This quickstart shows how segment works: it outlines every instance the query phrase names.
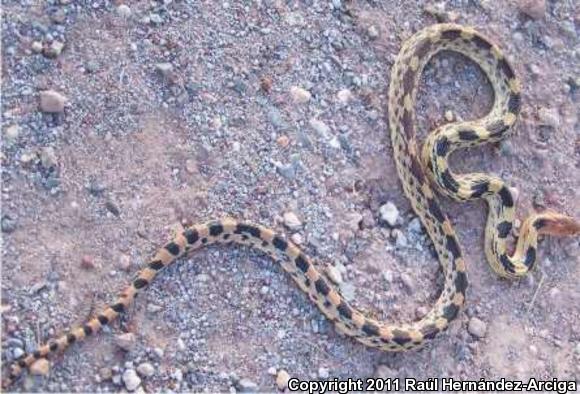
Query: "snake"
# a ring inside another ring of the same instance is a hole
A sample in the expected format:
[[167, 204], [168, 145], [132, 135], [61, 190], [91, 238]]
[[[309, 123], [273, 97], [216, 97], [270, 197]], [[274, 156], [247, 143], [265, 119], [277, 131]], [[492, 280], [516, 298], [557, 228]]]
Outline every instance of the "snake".
[[[448, 23], [431, 25], [417, 32], [404, 42], [392, 68], [388, 93], [388, 116], [393, 155], [403, 191], [434, 245], [444, 278], [443, 288], [429, 312], [417, 321], [396, 324], [373, 319], [351, 305], [311, 258], [295, 244], [270, 228], [228, 217], [186, 227], [155, 253], [113, 303], [81, 325], [73, 328], [13, 361], [1, 385], [6, 389], [37, 360], [46, 358], [94, 335], [128, 309], [139, 293], [143, 291], [162, 270], [184, 255], [212, 244], [239, 244], [260, 250], [277, 261], [299, 287], [338, 331], [369, 347], [391, 352], [404, 351], [417, 348], [432, 340], [457, 318], [465, 302], [468, 285], [465, 260], [456, 234], [450, 221], [441, 208], [435, 191], [459, 201], [484, 199], [489, 207], [484, 239], [485, 255], [492, 269], [501, 277], [513, 280], [524, 276], [536, 267], [538, 235], [544, 234], [567, 236], [580, 234], [580, 224], [574, 218], [548, 210], [530, 215], [520, 226], [515, 249], [510, 252], [510, 236], [514, 234], [516, 192], [500, 178], [484, 173], [457, 174], [449, 168], [449, 156], [457, 150], [500, 141], [512, 133], [521, 105], [522, 86], [509, 62], [496, 44], [471, 27]], [[416, 117], [414, 108], [422, 71], [433, 56], [443, 50], [461, 54], [479, 66], [486, 76], [494, 92], [494, 102], [490, 111], [481, 119], [444, 124], [429, 133], [420, 151], [416, 133]]]

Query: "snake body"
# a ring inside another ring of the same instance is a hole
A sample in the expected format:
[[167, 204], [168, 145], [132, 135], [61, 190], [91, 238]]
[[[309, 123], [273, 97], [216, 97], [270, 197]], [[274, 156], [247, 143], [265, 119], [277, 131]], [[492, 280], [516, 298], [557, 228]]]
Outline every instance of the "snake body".
[[[164, 268], [185, 254], [211, 244], [235, 243], [259, 249], [278, 261], [299, 287], [334, 325], [337, 329], [367, 346], [387, 351], [405, 351], [422, 345], [444, 330], [457, 315], [464, 303], [468, 284], [464, 258], [452, 225], [441, 209], [431, 186], [435, 184], [444, 194], [461, 201], [482, 198], [490, 205], [485, 234], [485, 252], [492, 269], [502, 277], [518, 278], [535, 267], [538, 234], [573, 235], [580, 233], [580, 226], [572, 218], [552, 212], [532, 215], [522, 225], [515, 252], [511, 256], [507, 254], [507, 239], [513, 227], [515, 204], [513, 191], [500, 179], [483, 173], [455, 174], [448, 168], [448, 157], [454, 150], [500, 140], [509, 134], [520, 110], [521, 87], [512, 68], [496, 45], [471, 28], [453, 24], [437, 24], [419, 31], [405, 42], [392, 69], [388, 100], [390, 129], [396, 167], [405, 193], [434, 243], [445, 278], [442, 292], [429, 313], [418, 321], [400, 325], [381, 322], [366, 316], [347, 302], [300, 248], [271, 229], [255, 224], [228, 219], [190, 226], [161, 248], [113, 303], [83, 325], [72, 329], [65, 334], [49, 341], [34, 352], [26, 354], [12, 364], [8, 375], [2, 382], [7, 387], [37, 360], [65, 350], [72, 344], [95, 334], [104, 326], [112, 323]], [[483, 119], [445, 125], [430, 133], [420, 153], [417, 142], [414, 106], [421, 72], [431, 57], [444, 49], [461, 53], [478, 64], [487, 76], [495, 93], [495, 102], [490, 112]]]

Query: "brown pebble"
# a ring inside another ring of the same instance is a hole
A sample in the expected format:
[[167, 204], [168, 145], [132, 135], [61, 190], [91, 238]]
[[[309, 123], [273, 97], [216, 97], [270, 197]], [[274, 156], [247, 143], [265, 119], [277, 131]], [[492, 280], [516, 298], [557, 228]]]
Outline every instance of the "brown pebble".
[[544, 18], [546, 11], [546, 4], [545, 0], [520, 0], [518, 3], [518, 7], [519, 11], [533, 19], [538, 20]]
[[48, 376], [50, 369], [50, 364], [48, 360], [44, 358], [43, 358], [36, 360], [30, 367], [30, 371], [32, 375]]
[[276, 141], [279, 146], [284, 148], [288, 146], [290, 141], [288, 136], [284, 135], [279, 136]]
[[271, 77], [267, 76], [263, 76], [260, 80], [260, 87], [264, 92], [268, 93], [271, 91], [273, 84]]
[[85, 269], [93, 269], [95, 268], [95, 264], [94, 260], [91, 256], [87, 255], [83, 255], [81, 259], [81, 267]]

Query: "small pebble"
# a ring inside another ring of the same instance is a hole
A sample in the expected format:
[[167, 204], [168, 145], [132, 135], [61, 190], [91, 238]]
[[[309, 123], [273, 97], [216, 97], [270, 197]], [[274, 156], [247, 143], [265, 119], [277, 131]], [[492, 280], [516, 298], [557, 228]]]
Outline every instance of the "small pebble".
[[156, 71], [158, 71], [163, 77], [167, 78], [171, 77], [173, 72], [173, 65], [170, 63], [165, 62], [167, 63], [157, 63], [155, 66]]
[[294, 212], [288, 211], [283, 214], [283, 218], [284, 224], [287, 228], [294, 231], [298, 230], [302, 227], [302, 223], [298, 218]]
[[330, 375], [329, 370], [329, 369], [324, 367], [320, 367], [318, 370], [318, 377], [322, 379], [328, 379]]
[[389, 201], [381, 206], [379, 209], [380, 218], [390, 226], [393, 227], [395, 226], [399, 217], [399, 212], [397, 208], [393, 203]]
[[283, 148], [287, 147], [288, 146], [290, 141], [288, 136], [284, 135], [279, 136], [276, 141], [279, 146]]
[[478, 338], [483, 338], [486, 334], [487, 326], [485, 322], [476, 317], [472, 317], [469, 322], [468, 325], [468, 329], [469, 333]]
[[136, 338], [134, 334], [132, 333], [126, 333], [118, 335], [115, 338], [115, 342], [118, 347], [126, 351], [130, 351], [134, 349], [136, 345]]
[[54, 40], [48, 47], [44, 48], [44, 55], [49, 58], [55, 58], [59, 56], [63, 50], [65, 44], [59, 41]]
[[348, 104], [348, 102], [350, 102], [352, 98], [352, 92], [348, 89], [342, 89], [344, 90], [340, 90], [337, 94], [337, 98], [340, 103], [344, 104]]
[[329, 279], [336, 284], [340, 285], [343, 281], [343, 278], [341, 273], [337, 267], [333, 265], [329, 265], [326, 270], [328, 275]]
[[94, 260], [91, 256], [87, 255], [83, 255], [81, 259], [81, 267], [85, 269], [91, 269], [95, 268], [95, 264]]
[[112, 368], [104, 367], [99, 370], [99, 375], [102, 381], [106, 381], [112, 379], [113, 373], [111, 369]]
[[379, 37], [379, 30], [377, 26], [375, 25], [370, 25], [367, 30], [367, 34], [371, 39], [375, 39]]
[[3, 215], [0, 223], [2, 232], [7, 233], [11, 233], [15, 231], [17, 226], [16, 225], [16, 220], [7, 215]]
[[43, 50], [43, 46], [42, 42], [36, 41], [34, 41], [31, 45], [31, 50], [35, 53], [41, 53]]
[[240, 393], [241, 392], [245, 393], [252, 392], [256, 392], [258, 388], [257, 384], [250, 380], [245, 378], [244, 378], [242, 379], [241, 379], [237, 382], [236, 387]]
[[134, 391], [141, 384], [141, 380], [134, 369], [126, 369], [122, 376], [122, 379], [125, 385], [125, 388], [129, 391]]
[[40, 157], [41, 163], [44, 168], [46, 169], [50, 169], [56, 167], [58, 163], [57, 160], [56, 154], [53, 147], [45, 147], [41, 149]]
[[36, 360], [30, 367], [30, 373], [34, 375], [43, 376], [48, 376], [50, 369], [50, 364], [48, 360], [44, 358], [43, 358]]
[[533, 19], [538, 20], [544, 18], [546, 11], [546, 0], [519, 0], [518, 5], [517, 5], [520, 12], [521, 12]]
[[126, 18], [130, 17], [131, 13], [131, 11], [130, 7], [125, 4], [122, 4], [117, 7], [117, 11], [118, 15], [124, 18]]
[[279, 390], [284, 391], [288, 386], [288, 382], [290, 379], [290, 375], [286, 371], [282, 369], [277, 373], [276, 380], [276, 384]]
[[61, 94], [53, 90], [49, 90], [45, 91], [40, 91], [40, 109], [42, 112], [53, 113], [63, 113], [67, 99], [67, 98]]
[[290, 94], [292, 98], [295, 103], [302, 104], [308, 102], [311, 98], [311, 93], [308, 91], [302, 88], [295, 86], [294, 86], [290, 88]]
[[539, 109], [538, 114], [540, 122], [544, 125], [549, 126], [555, 129], [558, 129], [560, 125], [560, 116], [556, 108], [549, 108], [543, 107]]

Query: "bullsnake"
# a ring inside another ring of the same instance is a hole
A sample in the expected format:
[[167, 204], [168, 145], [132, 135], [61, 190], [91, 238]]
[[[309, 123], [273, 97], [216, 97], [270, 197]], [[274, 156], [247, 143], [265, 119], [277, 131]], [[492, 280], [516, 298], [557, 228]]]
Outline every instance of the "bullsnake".
[[[430, 183], [434, 183], [447, 196], [460, 201], [482, 198], [488, 202], [489, 210], [485, 234], [485, 249], [487, 258], [494, 271], [502, 277], [513, 279], [526, 275], [536, 264], [537, 234], [572, 235], [580, 234], [580, 225], [570, 217], [549, 211], [528, 217], [522, 224], [515, 251], [510, 257], [507, 252], [507, 239], [512, 230], [515, 217], [514, 193], [501, 179], [482, 173], [456, 174], [449, 169], [448, 156], [457, 149], [499, 141], [510, 134], [520, 109], [521, 99], [521, 86], [512, 68], [498, 47], [472, 28], [453, 24], [436, 24], [419, 31], [404, 43], [392, 69], [388, 99], [389, 122], [396, 166], [404, 191], [434, 244], [445, 277], [443, 290], [430, 312], [418, 321], [397, 325], [374, 320], [351, 306], [316, 268], [311, 259], [297, 246], [272, 230], [260, 225], [227, 219], [189, 227], [160, 249], [115, 302], [84, 324], [26, 354], [14, 362], [3, 382], [4, 389], [37, 360], [66, 349], [72, 344], [95, 334], [105, 325], [111, 324], [135, 299], [162, 269], [187, 253], [211, 244], [230, 243], [245, 245], [261, 250], [274, 258], [337, 329], [367, 346], [389, 351], [403, 351], [418, 347], [442, 332], [458, 314], [464, 303], [467, 286], [466, 265], [452, 225], [441, 209]], [[486, 116], [478, 120], [449, 124], [439, 127], [428, 136], [420, 154], [418, 150], [414, 108], [421, 72], [431, 57], [442, 50], [458, 52], [475, 62], [485, 73], [495, 93], [493, 108]]]

